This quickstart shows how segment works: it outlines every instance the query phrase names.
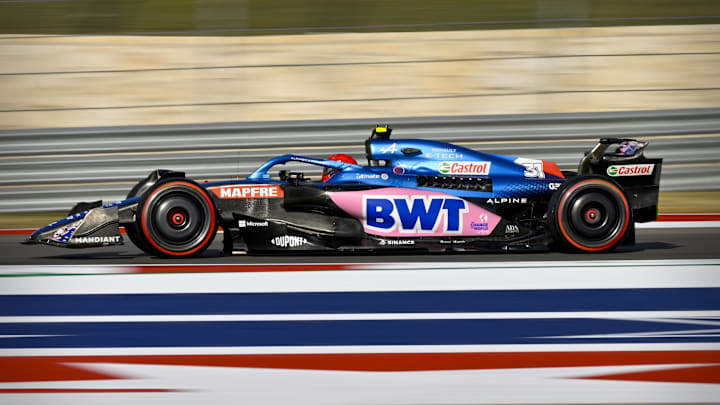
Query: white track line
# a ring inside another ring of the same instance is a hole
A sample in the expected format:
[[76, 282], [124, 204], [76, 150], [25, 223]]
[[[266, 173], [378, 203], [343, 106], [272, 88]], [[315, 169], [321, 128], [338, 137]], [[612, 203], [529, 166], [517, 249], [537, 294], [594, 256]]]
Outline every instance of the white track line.
[[414, 291], [506, 290], [547, 289], [664, 288], [693, 288], [720, 287], [720, 260], [696, 263], [689, 261], [683, 263], [656, 261], [649, 263], [619, 261], [613, 264], [586, 262], [565, 262], [558, 264], [538, 262], [530, 263], [453, 263], [395, 264], [383, 267], [397, 270], [295, 271], [277, 272], [142, 274], [120, 274], [109, 277], [88, 276], [6, 277], [0, 284], [0, 295], [38, 294], [83, 294], [202, 293], [321, 292]]
[[577, 344], [547, 344], [505, 345], [501, 344], [481, 345], [376, 345], [342, 346], [274, 346], [190, 347], [131, 347], [91, 348], [34, 348], [0, 349], [0, 357], [63, 356], [164, 355], [263, 354], [305, 354], [358, 353], [456, 353], [509, 352], [587, 352], [648, 351], [697, 351], [720, 350], [720, 344], [716, 343], [634, 343], [612, 344], [599, 343]]
[[720, 228], [720, 221], [656, 221], [654, 222], [644, 223], [640, 223], [636, 224], [636, 229], [668, 229], [685, 228], [689, 229], [698, 228]]

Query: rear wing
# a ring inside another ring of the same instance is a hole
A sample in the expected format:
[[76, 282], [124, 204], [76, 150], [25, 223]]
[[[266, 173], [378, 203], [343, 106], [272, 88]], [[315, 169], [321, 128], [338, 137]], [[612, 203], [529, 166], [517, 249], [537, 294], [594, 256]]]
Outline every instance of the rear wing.
[[635, 222], [647, 222], [656, 220], [662, 159], [651, 159], [644, 156], [644, 151], [647, 146], [648, 142], [619, 138], [602, 138], [595, 147], [584, 156], [578, 167], [578, 175], [589, 174], [596, 174], [612, 178], [622, 186], [629, 198]]

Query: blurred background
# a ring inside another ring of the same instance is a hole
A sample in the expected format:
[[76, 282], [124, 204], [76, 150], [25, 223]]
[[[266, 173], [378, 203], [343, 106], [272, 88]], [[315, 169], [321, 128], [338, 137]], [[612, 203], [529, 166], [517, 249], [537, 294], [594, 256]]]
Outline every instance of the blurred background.
[[2, 77], [1, 118], [3, 129], [109, 125], [163, 124], [304, 119], [355, 118], [687, 108], [718, 106], [718, 43], [720, 3], [706, 0], [660, 1], [517, 0], [385, 1], [359, 0], [331, 1], [137, 0], [16, 0], [0, 2]]
[[[720, 115], [720, 2], [707, 0], [664, 1], [654, 0], [452, 0], [442, 1], [306, 0], [1, 0], [0, 5], [0, 178], [0, 212], [43, 211], [81, 199], [118, 199], [139, 178], [158, 166], [187, 171], [190, 176], [213, 179], [246, 174], [265, 158], [286, 152], [322, 155], [338, 150], [362, 155], [361, 143], [372, 125], [386, 122], [397, 127], [396, 137], [440, 137], [490, 152], [558, 160], [562, 168], [572, 168], [599, 136], [653, 137], [649, 151], [665, 158], [663, 185], [664, 191], [720, 189], [719, 129]], [[717, 207], [699, 204], [716, 199], [695, 194], [701, 211]]]

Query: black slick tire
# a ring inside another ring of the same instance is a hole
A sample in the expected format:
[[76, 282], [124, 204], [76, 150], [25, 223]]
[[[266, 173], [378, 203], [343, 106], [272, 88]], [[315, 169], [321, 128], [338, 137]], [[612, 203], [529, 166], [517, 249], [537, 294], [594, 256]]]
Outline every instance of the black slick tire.
[[548, 219], [553, 239], [563, 248], [574, 251], [589, 252], [599, 252], [611, 250], [619, 245], [631, 232], [633, 225], [632, 211], [628, 199], [620, 185], [611, 179], [605, 177], [592, 175], [574, 177], [568, 180], [563, 185], [551, 198], [548, 209]]
[[206, 190], [194, 182], [184, 179], [171, 178], [162, 180], [155, 184], [142, 195], [137, 207], [135, 235], [145, 247], [149, 253], [157, 256], [178, 258], [196, 256], [202, 253], [213, 242], [218, 226], [218, 218], [214, 204]]

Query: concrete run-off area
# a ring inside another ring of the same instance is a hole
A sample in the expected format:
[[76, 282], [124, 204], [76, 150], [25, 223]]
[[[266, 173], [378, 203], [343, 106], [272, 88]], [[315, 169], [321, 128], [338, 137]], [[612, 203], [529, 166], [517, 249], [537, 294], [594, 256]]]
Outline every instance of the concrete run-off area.
[[245, 37], [181, 36], [0, 36], [0, 129], [30, 128], [344, 118], [570, 112], [712, 107], [720, 105], [720, 25], [693, 25], [460, 31], [442, 32], [347, 33]]

